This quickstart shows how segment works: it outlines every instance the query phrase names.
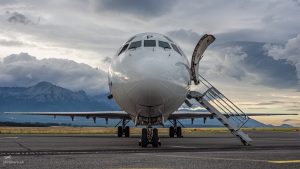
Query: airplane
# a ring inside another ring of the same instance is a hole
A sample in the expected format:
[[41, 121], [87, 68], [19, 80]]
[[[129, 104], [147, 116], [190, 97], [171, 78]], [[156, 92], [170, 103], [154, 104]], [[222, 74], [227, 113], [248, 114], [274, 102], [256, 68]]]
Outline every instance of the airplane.
[[[199, 62], [203, 58], [203, 54], [209, 45], [215, 41], [214, 35], [205, 34], [199, 41], [195, 47], [190, 64], [187, 57], [176, 42], [165, 35], [149, 32], [138, 34], [132, 37], [123, 44], [113, 57], [108, 72], [108, 84], [110, 93], [107, 99], [114, 99], [120, 107], [122, 111], [106, 111], [84, 112], [7, 112], [5, 113], [39, 115], [70, 116], [73, 121], [75, 116], [91, 118], [96, 122], [96, 118], [115, 119], [121, 119], [118, 129], [118, 137], [130, 137], [130, 127], [126, 124], [132, 120], [136, 126], [145, 126], [142, 130], [142, 134], [139, 143], [140, 146], [145, 147], [151, 143], [153, 147], [157, 147], [161, 145], [157, 128], [152, 127], [159, 125], [164, 126], [165, 122], [169, 121], [173, 124], [169, 129], [169, 137], [182, 137], [182, 129], [179, 123], [178, 119], [188, 119], [203, 118], [205, 123], [207, 117], [211, 119], [216, 118], [228, 128], [232, 134], [238, 137], [244, 145], [251, 145], [252, 139], [240, 129], [249, 120], [249, 116], [290, 115], [298, 115], [296, 114], [260, 114], [258, 113], [246, 114], [224, 95], [219, 91], [199, 74]], [[192, 106], [191, 99], [201, 104], [207, 111], [198, 111], [194, 112], [188, 111], [177, 111], [184, 103], [190, 107]], [[196, 90], [192, 90], [192, 86], [196, 86]]]

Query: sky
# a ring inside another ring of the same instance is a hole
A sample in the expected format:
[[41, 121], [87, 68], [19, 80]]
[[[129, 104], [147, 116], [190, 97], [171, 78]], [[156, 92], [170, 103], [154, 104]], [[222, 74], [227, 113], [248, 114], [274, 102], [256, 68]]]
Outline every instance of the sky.
[[[100, 0], [53, 0], [49, 1], [19, 0], [0, 0], [0, 86], [29, 86], [41, 81], [49, 81], [57, 85], [73, 90], [84, 90], [90, 94], [95, 94], [107, 92], [107, 79], [106, 74], [110, 59], [125, 41], [137, 33], [148, 32], [156, 32], [164, 34], [176, 41], [190, 59], [194, 48], [200, 37], [206, 33], [215, 35], [216, 41], [205, 53], [200, 65], [200, 73], [246, 112], [253, 113], [300, 113], [300, 0], [246, 0], [242, 1], [238, 0], [227, 1], [223, 0], [212, 1], [208, 0], [199, 1], [195, 0]], [[277, 124], [287, 123], [300, 127], [300, 116], [282, 116], [278, 117], [261, 117], [257, 119], [269, 124]]]

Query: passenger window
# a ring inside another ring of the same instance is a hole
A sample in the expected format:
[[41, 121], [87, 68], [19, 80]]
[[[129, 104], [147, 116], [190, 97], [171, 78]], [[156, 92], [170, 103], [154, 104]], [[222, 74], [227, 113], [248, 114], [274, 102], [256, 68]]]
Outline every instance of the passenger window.
[[129, 44], [125, 44], [122, 48], [118, 55], [118, 56], [126, 50]]
[[181, 53], [175, 44], [171, 44], [173, 49], [181, 55], [183, 55]]
[[136, 42], [132, 42], [129, 47], [128, 49], [135, 49], [139, 47], [141, 47], [141, 41], [134, 41]]
[[144, 47], [155, 47], [156, 45], [156, 40], [144, 40]]
[[169, 44], [169, 43], [163, 41], [159, 41], [159, 47], [161, 47], [165, 49], [168, 48], [166, 49], [171, 49], [170, 45]]

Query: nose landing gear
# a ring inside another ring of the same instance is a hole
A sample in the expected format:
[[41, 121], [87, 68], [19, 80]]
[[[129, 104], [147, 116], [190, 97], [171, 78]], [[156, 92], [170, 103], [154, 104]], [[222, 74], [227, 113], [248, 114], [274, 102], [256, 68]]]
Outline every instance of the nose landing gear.
[[142, 130], [142, 134], [141, 138], [139, 142], [139, 146], [146, 147], [147, 147], [148, 144], [152, 144], [152, 147], [157, 148], [155, 147], [161, 146], [161, 144], [160, 140], [158, 136], [158, 132], [157, 128], [152, 128], [151, 126], [147, 126], [147, 128], [143, 128]]

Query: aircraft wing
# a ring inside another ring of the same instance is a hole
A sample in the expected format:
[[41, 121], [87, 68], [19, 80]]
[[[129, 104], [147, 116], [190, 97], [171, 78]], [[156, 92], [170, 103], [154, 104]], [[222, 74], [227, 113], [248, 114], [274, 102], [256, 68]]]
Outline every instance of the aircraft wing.
[[[168, 119], [182, 119], [199, 118], [212, 118], [214, 117], [211, 113], [207, 112], [187, 111], [177, 111], [169, 115]], [[292, 113], [286, 114], [288, 113], [247, 113], [248, 116], [269, 116], [286, 115], [297, 115], [299, 114]], [[235, 116], [234, 114], [232, 115], [226, 115], [224, 114], [226, 117]]]
[[90, 112], [3, 112], [6, 114], [10, 114], [29, 115], [42, 115], [55, 116], [53, 117], [60, 116], [69, 116], [73, 119], [75, 116], [91, 118], [100, 118], [119, 119], [125, 119], [130, 120], [131, 118], [128, 113], [127, 113], [124, 111], [92, 111]]

